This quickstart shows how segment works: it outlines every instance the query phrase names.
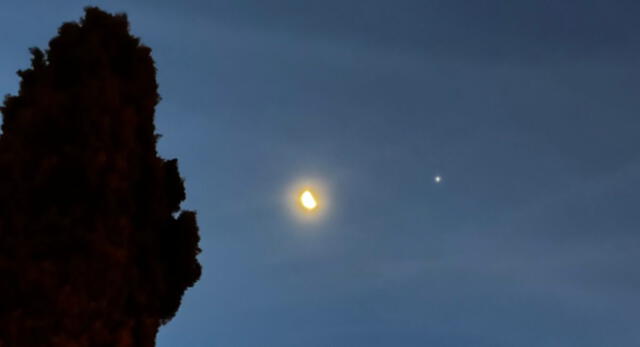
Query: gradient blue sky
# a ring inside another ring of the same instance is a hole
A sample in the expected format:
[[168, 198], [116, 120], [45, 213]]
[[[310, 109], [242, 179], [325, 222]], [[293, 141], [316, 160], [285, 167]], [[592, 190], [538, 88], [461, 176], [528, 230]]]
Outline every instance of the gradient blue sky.
[[[285, 0], [169, 1], [4, 1], [0, 4], [0, 94], [15, 93], [19, 84], [15, 71], [29, 64], [28, 46], [45, 46], [62, 22], [80, 18], [84, 5], [98, 5], [107, 10], [128, 12], [134, 33], [153, 49], [163, 100], [156, 111], [161, 155], [178, 158], [189, 195], [184, 207], [199, 211], [204, 277], [186, 294], [177, 317], [160, 331], [157, 346], [290, 347], [305, 346], [564, 347], [639, 346], [640, 278], [640, 1], [410, 1]], [[292, 217], [282, 199], [292, 183], [309, 176], [325, 182], [331, 195], [331, 211], [318, 223], [303, 226]], [[432, 182], [435, 174], [443, 175], [443, 184]]]

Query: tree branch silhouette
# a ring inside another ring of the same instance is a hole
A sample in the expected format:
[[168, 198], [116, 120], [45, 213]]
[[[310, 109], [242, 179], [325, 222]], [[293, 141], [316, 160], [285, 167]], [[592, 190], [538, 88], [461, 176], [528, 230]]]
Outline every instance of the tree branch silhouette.
[[0, 143], [0, 346], [153, 346], [158, 329], [175, 315], [185, 290], [199, 279], [202, 270], [197, 260], [199, 236], [195, 212], [179, 210], [186, 193], [176, 160], [164, 160], [157, 155], [154, 111], [159, 99], [155, 68], [150, 49], [129, 33], [128, 18], [123, 14], [112, 15], [90, 6], [81, 21], [62, 24], [46, 51], [32, 48], [31, 68], [17, 72], [22, 79], [18, 95], [7, 96], [2, 107], [3, 121]]

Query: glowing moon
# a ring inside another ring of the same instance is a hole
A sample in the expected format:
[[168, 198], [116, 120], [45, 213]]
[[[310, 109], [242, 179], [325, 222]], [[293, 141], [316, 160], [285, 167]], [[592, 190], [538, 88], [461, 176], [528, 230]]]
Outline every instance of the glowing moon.
[[300, 199], [300, 201], [303, 207], [308, 210], [310, 211], [316, 208], [317, 206], [317, 202], [315, 198], [312, 193], [308, 190], [306, 190], [301, 194]]
[[439, 176], [435, 176], [434, 179], [435, 183], [440, 183], [442, 181], [442, 177], [438, 175]]
[[330, 187], [326, 181], [316, 178], [301, 178], [292, 182], [286, 190], [282, 201], [293, 217], [301, 226], [308, 227], [322, 225], [322, 221], [326, 220], [330, 215], [335, 206], [332, 199]]

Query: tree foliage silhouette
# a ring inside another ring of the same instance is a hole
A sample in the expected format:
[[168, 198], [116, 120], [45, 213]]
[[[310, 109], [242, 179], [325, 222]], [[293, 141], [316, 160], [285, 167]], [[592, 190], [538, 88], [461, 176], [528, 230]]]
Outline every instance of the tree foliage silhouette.
[[151, 50], [130, 34], [126, 14], [111, 15], [96, 8], [87, 8], [81, 21], [63, 24], [45, 52], [32, 48], [31, 68], [17, 72], [22, 79], [18, 95], [6, 97], [2, 108], [3, 122], [0, 140], [0, 346], [154, 346], [157, 329], [175, 315], [184, 291], [199, 279], [201, 271], [197, 258], [199, 238], [195, 212], [180, 210], [180, 204], [186, 197], [176, 160], [165, 160], [157, 156], [154, 122], [154, 109], [159, 100]]

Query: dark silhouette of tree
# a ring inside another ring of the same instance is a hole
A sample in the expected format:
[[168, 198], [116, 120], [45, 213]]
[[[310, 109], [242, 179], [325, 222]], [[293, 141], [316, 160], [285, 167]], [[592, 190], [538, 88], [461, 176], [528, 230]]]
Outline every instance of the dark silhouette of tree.
[[175, 315], [185, 290], [199, 279], [202, 270], [197, 260], [199, 236], [195, 212], [179, 210], [185, 196], [183, 182], [178, 172], [176, 160], [165, 160], [157, 156], [153, 109], [159, 100], [151, 50], [130, 34], [126, 14], [111, 15], [96, 8], [87, 8], [81, 21], [63, 24], [46, 51], [32, 49], [31, 68], [17, 72], [22, 79], [18, 96], [7, 96], [2, 108], [3, 122], [0, 140], [0, 346], [154, 346], [157, 329]]

